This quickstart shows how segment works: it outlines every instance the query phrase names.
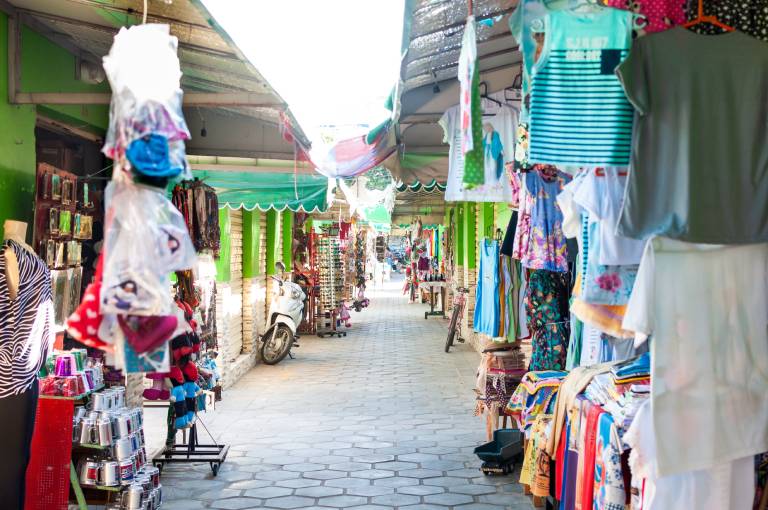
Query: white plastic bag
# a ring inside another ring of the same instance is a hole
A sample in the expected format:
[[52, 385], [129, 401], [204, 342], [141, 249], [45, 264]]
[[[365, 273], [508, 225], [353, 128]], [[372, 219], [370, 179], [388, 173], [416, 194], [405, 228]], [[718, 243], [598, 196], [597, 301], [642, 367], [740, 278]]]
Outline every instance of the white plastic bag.
[[161, 189], [120, 181], [113, 181], [106, 188], [106, 224], [104, 246], [104, 267], [101, 291], [101, 310], [103, 314], [154, 315], [169, 315], [173, 309], [173, 301], [170, 292], [170, 272], [189, 269], [196, 265], [197, 257], [182, 215], [166, 197]]
[[150, 134], [161, 135], [168, 139], [171, 163], [182, 169], [181, 179], [190, 179], [191, 175], [186, 159], [184, 141], [191, 137], [182, 112], [183, 91], [180, 86], [181, 70], [177, 54], [178, 40], [172, 36], [168, 25], [146, 24], [121, 29], [115, 37], [109, 54], [103, 58], [103, 66], [110, 83], [112, 94], [110, 110], [110, 123], [103, 149], [104, 154], [114, 160], [121, 160], [131, 142]]

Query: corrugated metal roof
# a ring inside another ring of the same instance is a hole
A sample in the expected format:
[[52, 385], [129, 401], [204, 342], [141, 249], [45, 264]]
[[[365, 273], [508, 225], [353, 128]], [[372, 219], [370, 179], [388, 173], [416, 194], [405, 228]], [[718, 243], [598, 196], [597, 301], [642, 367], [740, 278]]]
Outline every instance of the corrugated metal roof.
[[[467, 15], [467, 0], [414, 0], [412, 7], [408, 50], [403, 63], [401, 78], [405, 81], [404, 91], [456, 77], [457, 67], [462, 37]], [[506, 19], [491, 26], [480, 24], [477, 29], [478, 52], [482, 69], [494, 68], [515, 63], [518, 59], [517, 46], [510, 34]], [[506, 15], [512, 11], [517, 1], [500, 2], [496, 0], [475, 0], [473, 10], [476, 20], [481, 21]]]
[[[270, 95], [278, 102], [285, 103], [267, 81], [249, 61], [228, 35], [216, 22], [199, 0], [149, 0], [148, 22], [164, 23], [170, 25], [171, 33], [179, 39], [179, 56], [183, 73], [182, 86], [186, 92], [250, 92]], [[26, 22], [56, 42], [76, 47], [82, 56], [100, 62], [102, 57], [108, 53], [114, 36], [120, 27], [133, 25], [141, 22], [144, 0], [4, 0], [22, 14]], [[229, 107], [230, 112], [257, 118], [276, 126], [280, 126], [280, 110], [275, 108]], [[285, 111], [291, 122], [294, 132], [303, 144], [310, 145], [299, 125], [286, 106]]]

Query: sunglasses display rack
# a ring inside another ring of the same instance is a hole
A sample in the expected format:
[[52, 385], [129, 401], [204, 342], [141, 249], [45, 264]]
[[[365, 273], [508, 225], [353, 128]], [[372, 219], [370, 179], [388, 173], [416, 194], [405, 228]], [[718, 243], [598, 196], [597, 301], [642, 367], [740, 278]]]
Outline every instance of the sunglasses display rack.
[[336, 332], [336, 310], [344, 297], [345, 287], [345, 274], [341, 244], [338, 235], [330, 235], [330, 233], [324, 233], [317, 236], [314, 254], [314, 265], [317, 269], [318, 273], [319, 300], [320, 304], [317, 319], [317, 326], [318, 336], [333, 335], [346, 336], [346, 332]]

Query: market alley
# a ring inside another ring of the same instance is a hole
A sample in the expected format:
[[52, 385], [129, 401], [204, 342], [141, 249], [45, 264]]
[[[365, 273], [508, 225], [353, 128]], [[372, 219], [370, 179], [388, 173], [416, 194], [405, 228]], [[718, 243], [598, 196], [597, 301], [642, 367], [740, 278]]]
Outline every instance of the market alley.
[[443, 351], [447, 321], [437, 318], [424, 319], [425, 305], [409, 304], [401, 291], [403, 281], [393, 281], [371, 292], [371, 307], [352, 315], [353, 325], [345, 339], [302, 338], [294, 358], [275, 366], [258, 365], [229, 390], [214, 413], [201, 414], [201, 419], [218, 441], [231, 445], [229, 456], [215, 479], [206, 463], [195, 468], [167, 466], [162, 474], [166, 510], [273, 508], [277, 509], [348, 508], [359, 510], [383, 510], [387, 508], [489, 510], [532, 508], [523, 493], [516, 474], [508, 477], [483, 477], [472, 448], [483, 442], [485, 428], [474, 414], [473, 384], [479, 356], [469, 345], [458, 345], [447, 355]]

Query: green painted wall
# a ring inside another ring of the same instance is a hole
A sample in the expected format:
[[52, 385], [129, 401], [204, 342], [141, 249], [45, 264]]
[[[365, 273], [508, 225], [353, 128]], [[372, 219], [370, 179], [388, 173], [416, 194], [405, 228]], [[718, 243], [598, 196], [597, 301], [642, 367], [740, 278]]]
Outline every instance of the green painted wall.
[[[0, 11], [0, 229], [5, 219], [16, 219], [32, 223], [35, 181], [34, 181], [36, 160], [35, 149], [35, 136], [34, 132], [36, 115], [34, 106], [15, 106], [8, 104], [7, 71], [7, 16]], [[28, 230], [28, 241], [31, 241], [31, 224]]]
[[480, 238], [493, 238], [495, 233], [494, 214], [494, 203], [481, 203], [476, 205], [477, 209], [478, 224], [477, 233]]
[[281, 213], [282, 219], [282, 259], [287, 271], [292, 271], [292, 255], [293, 233], [294, 213], [288, 209], [286, 209]]
[[464, 266], [464, 235], [465, 231], [464, 220], [464, 213], [465, 211], [463, 203], [459, 203], [454, 208], [455, 236], [455, 244], [454, 251], [456, 259], [456, 266]]
[[[22, 32], [22, 90], [26, 92], [59, 92], [68, 93], [75, 92], [82, 93], [93, 92], [110, 93], [110, 88], [107, 81], [94, 85], [75, 80], [76, 58], [66, 50], [56, 45], [41, 35], [25, 26]], [[109, 105], [52, 105], [39, 107], [39, 113], [71, 124], [75, 120], [77, 126], [96, 132], [107, 130], [109, 118]], [[89, 126], [82, 126], [83, 122]]]
[[495, 221], [496, 227], [501, 229], [504, 232], [506, 232], [507, 227], [512, 215], [513, 210], [505, 203], [497, 203], [495, 213]]
[[[0, 11], [0, 228], [6, 219], [16, 219], [32, 223], [35, 182], [36, 153], [34, 132], [37, 112], [61, 121], [70, 123], [82, 129], [98, 132], [106, 128], [108, 121], [108, 106], [36, 106], [30, 105], [16, 106], [8, 103], [7, 50], [8, 16]], [[22, 32], [22, 90], [26, 92], [109, 92], [109, 86], [105, 83], [98, 85], [89, 85], [75, 80], [75, 57], [69, 53], [25, 26]], [[31, 239], [31, 226], [28, 235]]]
[[263, 213], [256, 209], [252, 211], [243, 210], [243, 215], [243, 278], [252, 278], [260, 275], [260, 262], [259, 258], [262, 239], [261, 240], [260, 218]]
[[231, 278], [231, 223], [229, 213], [229, 209], [219, 209], [220, 239], [220, 255], [218, 260], [216, 260], [216, 280], [219, 282], [228, 282]]
[[465, 265], [468, 269], [472, 269], [476, 268], [477, 236], [476, 228], [477, 208], [475, 202], [464, 202], [464, 255]]
[[266, 275], [272, 275], [276, 274], [275, 265], [277, 258], [277, 252], [279, 233], [279, 213], [271, 208], [266, 214], [267, 223], [266, 242]]

